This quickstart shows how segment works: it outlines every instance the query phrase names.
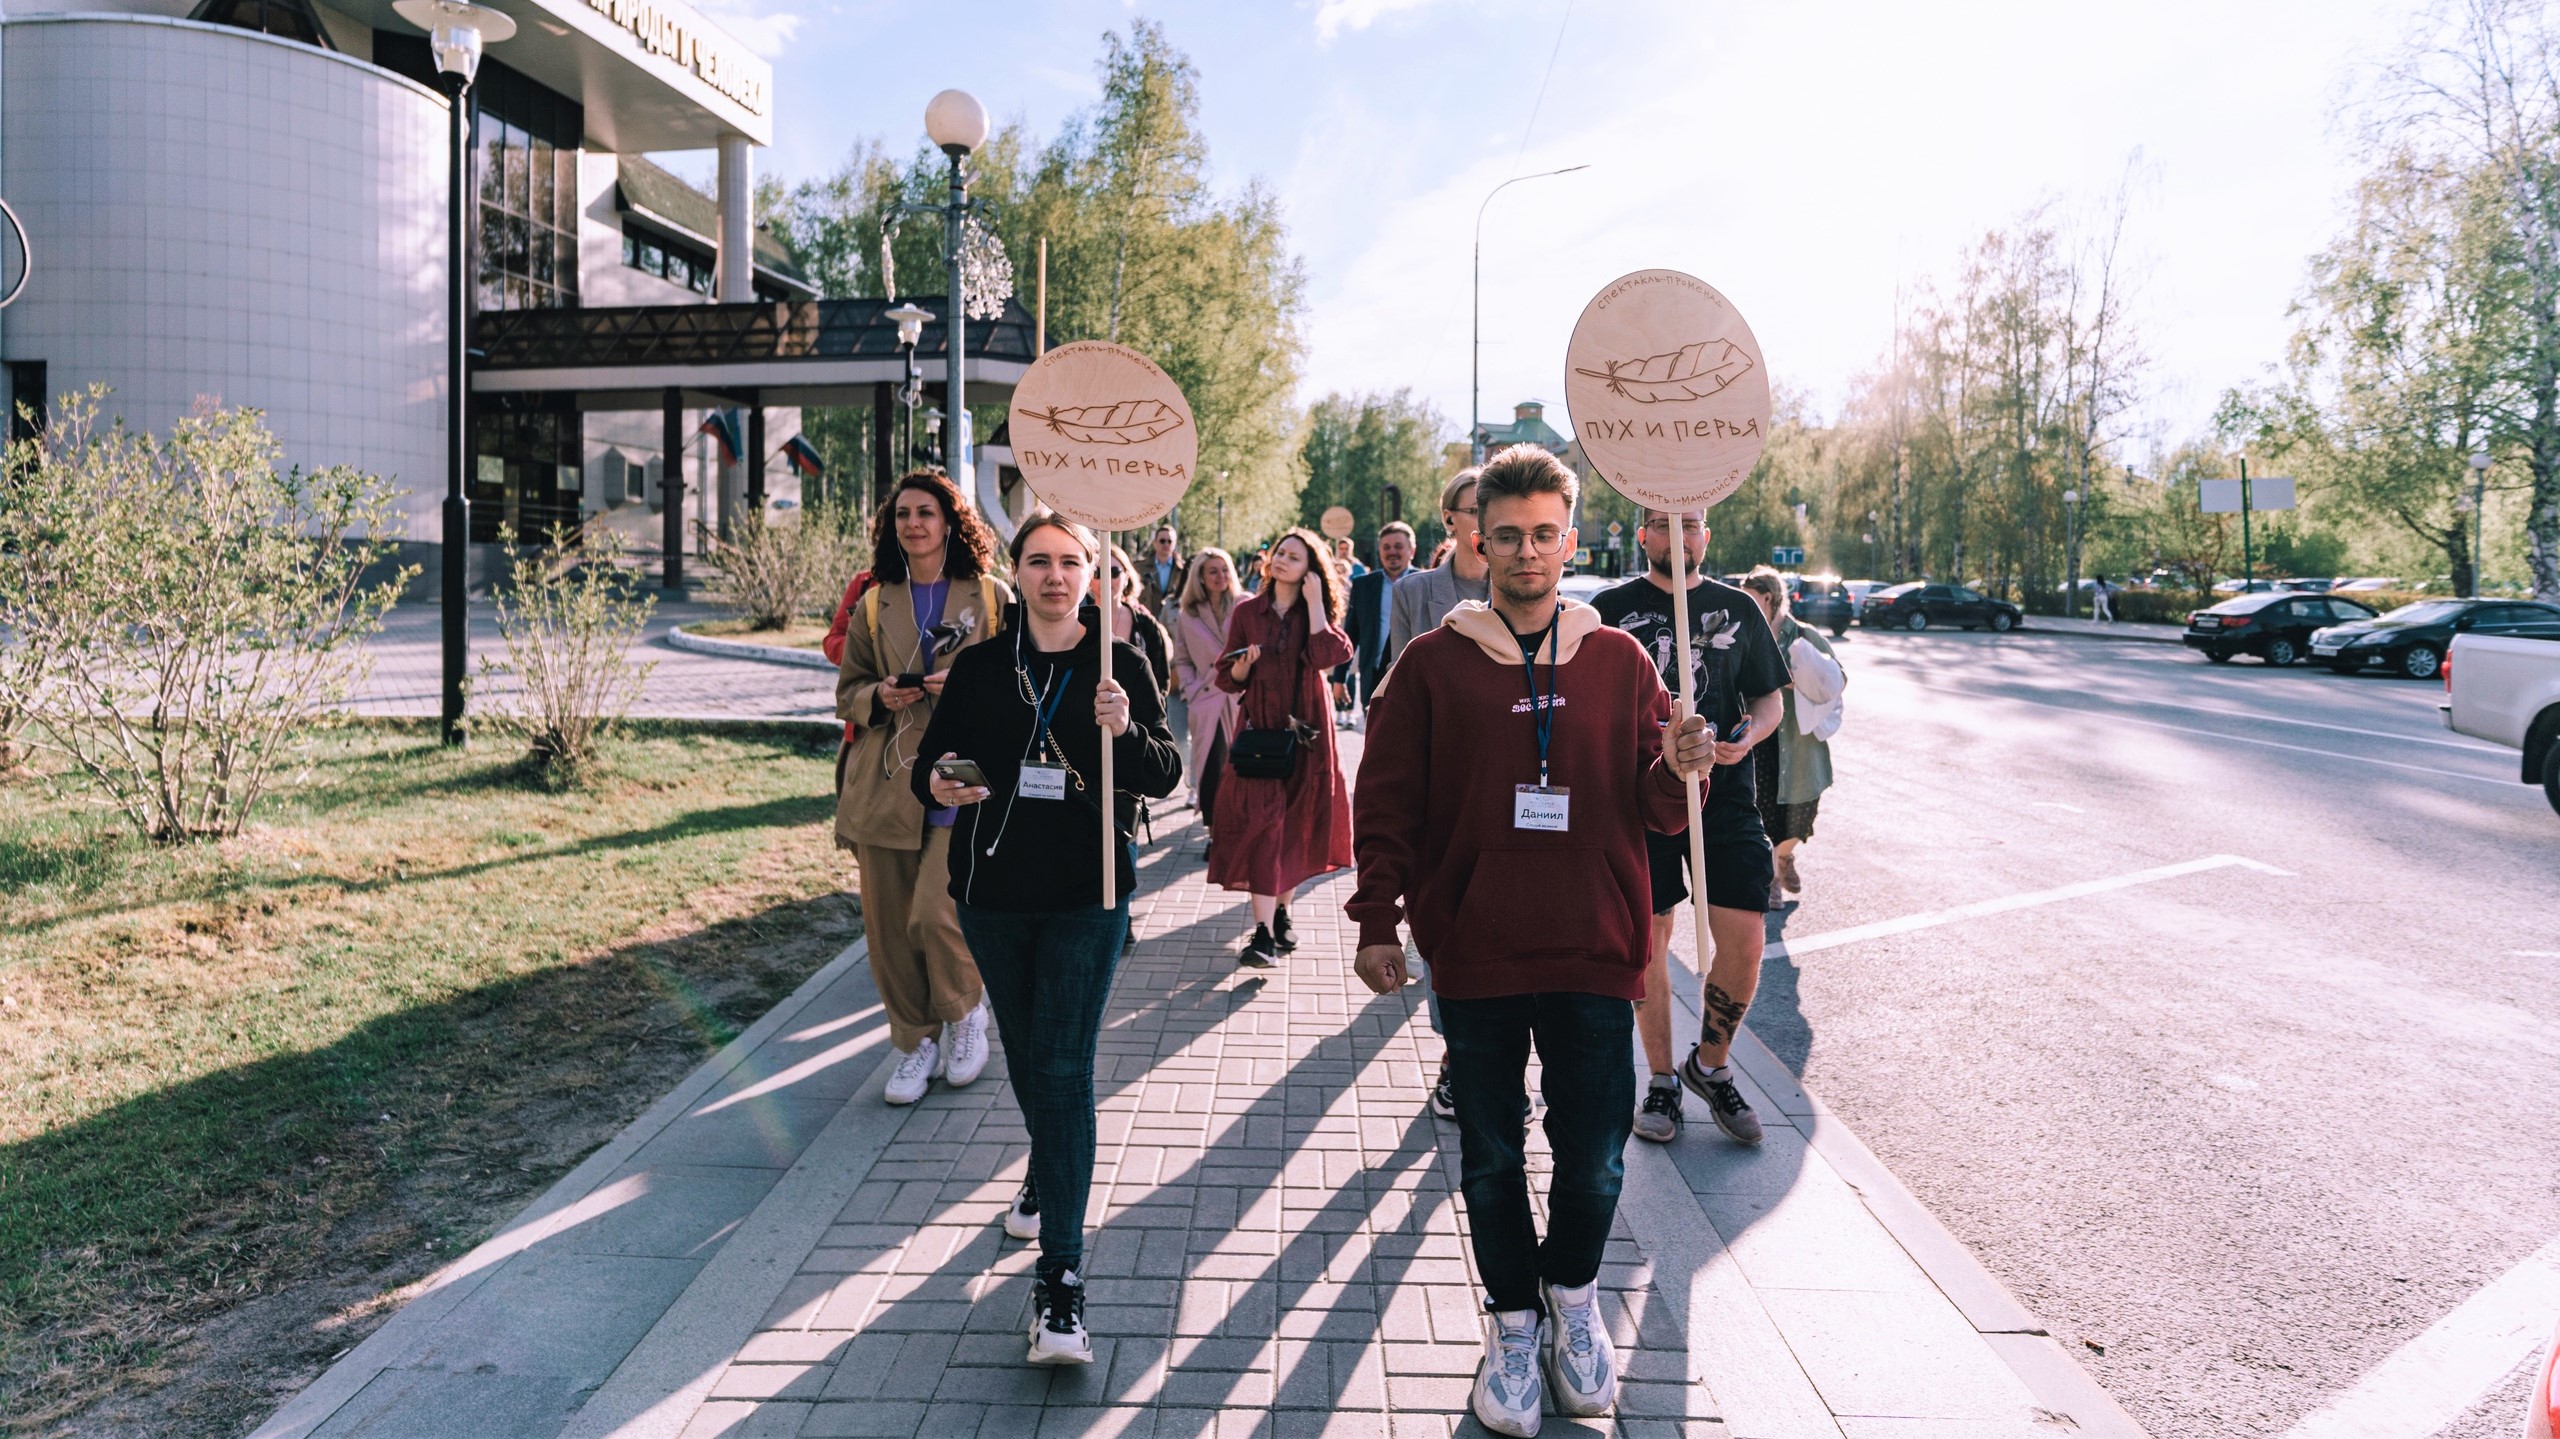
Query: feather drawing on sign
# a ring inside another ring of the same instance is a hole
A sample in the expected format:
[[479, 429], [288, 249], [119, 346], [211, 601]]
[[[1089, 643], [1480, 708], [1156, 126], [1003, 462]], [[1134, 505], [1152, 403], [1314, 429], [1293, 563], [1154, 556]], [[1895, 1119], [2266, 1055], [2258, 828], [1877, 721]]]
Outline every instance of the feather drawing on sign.
[[1148, 399], [1081, 407], [1056, 407], [1033, 414], [1055, 432], [1079, 443], [1133, 445], [1153, 440], [1182, 426], [1183, 416], [1161, 400]]
[[1639, 360], [1610, 361], [1604, 371], [1577, 367], [1578, 374], [1605, 381], [1611, 392], [1638, 403], [1649, 404], [1704, 399], [1719, 392], [1753, 368], [1752, 358], [1739, 346], [1728, 340], [1704, 340]]

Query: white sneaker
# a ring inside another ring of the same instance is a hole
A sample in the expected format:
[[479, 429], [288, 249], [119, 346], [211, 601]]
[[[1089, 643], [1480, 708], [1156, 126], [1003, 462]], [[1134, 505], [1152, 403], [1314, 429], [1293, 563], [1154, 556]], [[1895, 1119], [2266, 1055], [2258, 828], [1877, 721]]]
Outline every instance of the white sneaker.
[[1006, 1213], [1004, 1227], [1006, 1234], [1013, 1239], [1028, 1242], [1039, 1240], [1041, 1228], [1038, 1199], [1034, 1182], [1028, 1177]]
[[1544, 1324], [1535, 1310], [1499, 1311], [1487, 1315], [1485, 1351], [1472, 1393], [1472, 1411], [1486, 1430], [1515, 1439], [1534, 1439], [1541, 1427], [1543, 1397], [1538, 1358], [1544, 1335]]
[[988, 1061], [989, 1053], [986, 1037], [988, 1010], [984, 1000], [961, 1020], [944, 1027], [948, 1053], [944, 1077], [952, 1087], [966, 1087], [981, 1075]]
[[1586, 1417], [1605, 1414], [1614, 1406], [1620, 1382], [1614, 1347], [1596, 1303], [1596, 1282], [1574, 1289], [1546, 1286], [1544, 1291], [1548, 1309], [1546, 1351], [1547, 1374], [1559, 1415]]
[[1091, 1338], [1084, 1325], [1084, 1287], [1074, 1270], [1065, 1270], [1052, 1280], [1044, 1281], [1035, 1278], [1033, 1311], [1026, 1362], [1036, 1365], [1089, 1364], [1093, 1361]]
[[894, 1106], [912, 1105], [925, 1095], [938, 1068], [940, 1049], [935, 1040], [929, 1037], [920, 1041], [916, 1049], [903, 1055], [887, 1084], [884, 1097], [888, 1104]]

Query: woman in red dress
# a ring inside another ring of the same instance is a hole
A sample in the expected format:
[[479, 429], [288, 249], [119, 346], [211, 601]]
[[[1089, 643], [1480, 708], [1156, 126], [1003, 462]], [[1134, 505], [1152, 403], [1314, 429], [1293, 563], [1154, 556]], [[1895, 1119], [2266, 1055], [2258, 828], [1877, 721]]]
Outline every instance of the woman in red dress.
[[1219, 779], [1211, 820], [1210, 881], [1226, 889], [1249, 891], [1256, 928], [1240, 959], [1246, 967], [1268, 967], [1295, 946], [1286, 903], [1305, 881], [1352, 864], [1350, 809], [1335, 749], [1325, 677], [1355, 654], [1342, 625], [1347, 587], [1315, 534], [1293, 528], [1270, 549], [1260, 591], [1235, 605], [1216, 675], [1217, 688], [1240, 695], [1239, 731], [1297, 729], [1301, 736], [1294, 769], [1287, 779], [1249, 778], [1230, 771]]

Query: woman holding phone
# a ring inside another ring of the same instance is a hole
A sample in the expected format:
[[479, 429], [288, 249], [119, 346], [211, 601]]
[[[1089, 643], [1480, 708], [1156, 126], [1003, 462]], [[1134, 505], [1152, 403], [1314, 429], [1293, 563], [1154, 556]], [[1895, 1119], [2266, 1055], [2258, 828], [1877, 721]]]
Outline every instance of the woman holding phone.
[[874, 583], [847, 614], [837, 689], [837, 715], [854, 728], [839, 756], [835, 839], [857, 856], [872, 972], [900, 1059], [884, 1094], [892, 1106], [916, 1103], [937, 1076], [956, 1087], [974, 1082], [987, 1060], [982, 982], [947, 896], [952, 811], [922, 803], [912, 783], [921, 740], [944, 695], [948, 669], [962, 650], [995, 635], [1011, 595], [993, 575], [994, 535], [952, 483], [940, 473], [920, 470], [901, 478], [873, 522]]
[[[1148, 661], [1133, 645], [1112, 640], [1089, 596], [1098, 551], [1092, 533], [1053, 514], [1026, 519], [1011, 546], [1021, 605], [1002, 642], [972, 648], [952, 667], [922, 750], [936, 759], [914, 772], [920, 802], [958, 808], [949, 881], [959, 920], [983, 976], [1032, 1148], [1028, 1176], [1004, 1224], [1009, 1235], [1040, 1242], [1027, 1361], [1036, 1364], [1090, 1363], [1093, 1349], [1084, 1324], [1083, 1241], [1096, 1144], [1094, 1068], [1101, 1021], [1125, 936], [1136, 875], [1127, 840], [1140, 798], [1168, 796], [1181, 778], [1181, 762]], [[1101, 748], [1107, 735], [1114, 750], [1113, 838], [1106, 849], [1102, 831]], [[1103, 908], [1101, 867], [1107, 855], [1117, 871], [1114, 906]]]
[[1239, 696], [1238, 733], [1273, 737], [1264, 744], [1286, 745], [1278, 736], [1294, 733], [1283, 775], [1248, 776], [1233, 762], [1218, 784], [1207, 878], [1224, 889], [1249, 891], [1255, 929], [1239, 959], [1247, 967], [1268, 967], [1295, 947], [1286, 903], [1305, 881], [1352, 863], [1350, 808], [1336, 754], [1325, 676], [1356, 653], [1342, 626], [1347, 588], [1319, 538], [1302, 528], [1290, 530], [1269, 548], [1262, 591], [1235, 605], [1217, 672], [1217, 687]]

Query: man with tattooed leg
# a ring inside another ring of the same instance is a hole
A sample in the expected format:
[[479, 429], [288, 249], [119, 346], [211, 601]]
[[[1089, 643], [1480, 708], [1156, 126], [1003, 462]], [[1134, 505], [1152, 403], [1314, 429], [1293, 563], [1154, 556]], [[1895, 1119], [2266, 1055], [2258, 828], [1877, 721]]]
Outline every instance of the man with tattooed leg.
[[1763, 1128], [1730, 1076], [1729, 1052], [1758, 986], [1773, 871], [1772, 847], [1757, 811], [1750, 751], [1781, 728], [1787, 671], [1761, 607], [1749, 593], [1702, 574], [1710, 532], [1696, 513], [1676, 516], [1648, 508], [1639, 531], [1649, 571], [1593, 597], [1593, 606], [1607, 623], [1633, 635], [1653, 657], [1669, 689], [1679, 692], [1672, 596], [1675, 548], [1686, 564], [1698, 713], [1712, 720], [1719, 743], [1701, 814], [1712, 960], [1703, 963], [1702, 1032], [1695, 1048], [1674, 1070], [1669, 978], [1671, 941], [1680, 910], [1690, 897], [1688, 835], [1646, 834], [1653, 910], [1644, 1002], [1637, 1009], [1637, 1029], [1652, 1077], [1633, 1126], [1636, 1137], [1667, 1143], [1680, 1132], [1683, 1083], [1705, 1101], [1718, 1128], [1737, 1143], [1760, 1143]]

